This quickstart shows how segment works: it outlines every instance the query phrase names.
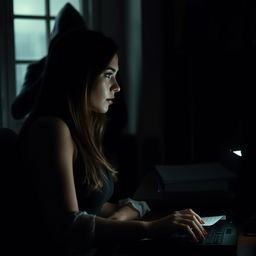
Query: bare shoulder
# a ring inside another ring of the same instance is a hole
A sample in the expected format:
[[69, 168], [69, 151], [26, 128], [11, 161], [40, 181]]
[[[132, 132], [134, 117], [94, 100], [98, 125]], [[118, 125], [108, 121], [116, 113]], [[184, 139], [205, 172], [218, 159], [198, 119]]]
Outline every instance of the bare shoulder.
[[49, 116], [39, 117], [31, 126], [30, 131], [30, 139], [38, 141], [46, 140], [50, 143], [66, 140], [64, 141], [67, 143], [73, 144], [73, 140], [68, 125], [61, 119], [57, 117]]
[[47, 129], [63, 131], [64, 132], [68, 132], [69, 130], [68, 126], [67, 125], [61, 118], [53, 116], [44, 116], [39, 118], [32, 124], [31, 128], [34, 129], [38, 130], [47, 128]]
[[33, 135], [35, 133], [39, 135], [40, 134], [49, 134], [47, 135], [53, 134], [51, 135], [56, 134], [61, 135], [70, 136], [70, 130], [67, 124], [60, 118], [52, 116], [43, 116], [34, 121], [32, 125], [31, 126], [30, 131]]

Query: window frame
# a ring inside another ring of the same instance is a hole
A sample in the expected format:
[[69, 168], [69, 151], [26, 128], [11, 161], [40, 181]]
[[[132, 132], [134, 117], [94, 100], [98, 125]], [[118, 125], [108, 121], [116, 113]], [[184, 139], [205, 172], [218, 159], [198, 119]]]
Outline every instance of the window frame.
[[0, 1], [0, 56], [2, 56], [0, 59], [0, 67], [1, 75], [0, 79], [1, 93], [1, 127], [9, 127], [15, 129], [15, 122], [11, 117], [10, 108], [12, 100], [15, 96], [15, 76], [14, 53], [14, 42], [13, 19], [13, 6], [12, 1]]
[[[55, 16], [50, 15], [50, 0], [45, 0], [46, 14], [44, 15], [15, 15], [13, 12], [13, 0], [2, 0], [0, 3], [0, 68], [0, 127], [7, 127], [12, 129], [17, 132], [18, 132], [24, 120], [16, 120], [12, 118], [11, 111], [11, 105], [13, 101], [16, 96], [16, 64], [30, 64], [36, 60], [16, 60], [15, 57], [14, 23], [14, 19], [18, 18], [31, 19], [38, 19], [46, 21], [46, 42], [47, 46], [49, 43], [51, 28], [51, 21], [54, 20]], [[85, 22], [87, 23], [89, 28], [93, 28], [93, 23], [95, 23], [95, 18], [93, 18], [94, 6], [93, 0], [80, 0], [81, 15], [85, 18]]]

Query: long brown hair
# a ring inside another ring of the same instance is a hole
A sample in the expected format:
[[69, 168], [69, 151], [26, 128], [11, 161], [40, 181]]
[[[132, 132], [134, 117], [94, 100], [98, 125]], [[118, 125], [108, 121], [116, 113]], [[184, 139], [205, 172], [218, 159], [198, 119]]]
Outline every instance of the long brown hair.
[[88, 99], [92, 89], [93, 82], [109, 63], [111, 59], [117, 52], [117, 47], [113, 40], [98, 32], [81, 29], [76, 29], [66, 33], [53, 41], [49, 48], [44, 74], [44, 79], [32, 115], [51, 115], [58, 116], [66, 122], [70, 129], [73, 138], [79, 152], [82, 157], [85, 169], [85, 181], [88, 185], [90, 191], [97, 190], [101, 188], [106, 177], [103, 170], [105, 168], [116, 178], [116, 170], [107, 160], [104, 155], [101, 144], [105, 125], [105, 115], [93, 112], [88, 106]]

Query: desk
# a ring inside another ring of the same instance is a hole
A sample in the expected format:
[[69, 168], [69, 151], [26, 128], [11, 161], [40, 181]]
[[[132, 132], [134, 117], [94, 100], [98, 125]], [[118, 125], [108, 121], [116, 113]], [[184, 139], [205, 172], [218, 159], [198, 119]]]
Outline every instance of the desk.
[[254, 235], [253, 237], [245, 236], [244, 236], [241, 231], [238, 238], [238, 245], [237, 252], [237, 256], [255, 256], [256, 254], [256, 238]]
[[[234, 214], [233, 210], [234, 196], [232, 192], [227, 192], [224, 196], [222, 192], [211, 192], [203, 193], [207, 198], [207, 203], [203, 203], [202, 192], [189, 193], [189, 198], [187, 192], [179, 192], [177, 193], [173, 192], [169, 193], [159, 192], [158, 183], [157, 177], [154, 172], [149, 172], [145, 177], [140, 185], [136, 191], [134, 197], [135, 200], [143, 200], [147, 201], [153, 210], [146, 218], [148, 220], [164, 216], [172, 210], [182, 209], [187, 208], [191, 208], [197, 212], [205, 214], [219, 215], [226, 214]], [[256, 236], [244, 236], [241, 230], [239, 230], [238, 244], [237, 251], [237, 256], [256, 256]]]

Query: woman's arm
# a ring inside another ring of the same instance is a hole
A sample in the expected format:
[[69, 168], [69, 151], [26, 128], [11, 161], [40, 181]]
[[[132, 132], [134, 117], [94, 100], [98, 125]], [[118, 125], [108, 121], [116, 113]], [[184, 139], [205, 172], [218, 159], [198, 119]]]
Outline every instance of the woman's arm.
[[25, 152], [25, 162], [29, 165], [31, 169], [38, 173], [40, 178], [38, 187], [41, 198], [42, 205], [47, 214], [60, 214], [64, 212], [74, 212], [78, 211], [78, 205], [74, 183], [73, 168], [73, 163], [75, 148], [68, 126], [60, 119], [55, 117], [42, 117], [33, 123], [30, 129]]
[[107, 218], [114, 214], [119, 208], [118, 204], [107, 202], [104, 204], [103, 205], [101, 209], [101, 217]]
[[95, 241], [105, 241], [110, 240], [121, 241], [124, 239], [134, 240], [147, 237], [150, 238], [158, 237], [164, 235], [168, 235], [174, 232], [180, 231], [182, 230], [188, 233], [188, 234], [194, 242], [197, 242], [204, 239], [206, 234], [207, 234], [202, 225], [203, 222], [199, 215], [195, 213], [192, 209], [184, 209], [186, 210], [175, 211], [168, 215], [164, 217], [151, 221], [131, 220], [127, 221], [123, 221], [96, 217], [95, 222]]
[[101, 216], [103, 217], [112, 219], [117, 220], [123, 220], [121, 221], [130, 220], [134, 220], [139, 218], [139, 212], [133, 208], [128, 205], [125, 205], [121, 207], [117, 204], [107, 202], [107, 203], [104, 204], [101, 210]]
[[[32, 167], [35, 171], [39, 171], [41, 175], [41, 184], [40, 188], [44, 209], [49, 218], [63, 214], [76, 213], [80, 212], [76, 196], [73, 173], [74, 144], [69, 130], [66, 124], [59, 119], [55, 118], [46, 119], [36, 123], [32, 129], [29, 146], [27, 154], [30, 160], [33, 160]], [[178, 211], [158, 220], [146, 222], [139, 220], [128, 220], [132, 215], [128, 206], [117, 211], [116, 213], [121, 212], [124, 217], [126, 214], [126, 221], [100, 217], [90, 218], [85, 214], [77, 214], [73, 220], [73, 223], [70, 228], [71, 235], [80, 238], [82, 247], [87, 243], [88, 237], [85, 235], [87, 231], [91, 232], [91, 238], [97, 241], [103, 241], [116, 239], [116, 241], [126, 239], [134, 239], [157, 235], [168, 234], [178, 229], [185, 229], [191, 236], [194, 240], [203, 238], [203, 230], [200, 217], [190, 210]], [[85, 241], [81, 240], [84, 236]]]
[[[80, 212], [78, 205], [75, 188], [73, 172], [73, 162], [75, 155], [75, 147], [68, 126], [61, 120], [54, 117], [46, 117], [40, 119], [33, 124], [31, 128], [26, 151], [26, 160], [35, 171], [40, 173], [40, 183], [39, 190], [41, 197], [41, 201], [46, 215], [49, 219], [56, 216], [66, 214], [70, 216], [70, 214]], [[143, 232], [144, 222], [137, 222], [130, 226], [131, 223], [116, 222], [116, 214], [122, 214], [122, 220], [135, 219], [138, 213], [134, 210], [127, 206], [120, 209], [116, 205], [108, 203], [103, 207], [103, 215], [109, 218], [100, 218], [96, 217], [95, 224], [97, 224], [95, 229], [97, 233], [101, 234], [105, 233], [106, 237], [110, 237], [112, 232], [116, 228], [115, 234], [119, 234], [122, 229], [122, 236], [126, 236], [131, 229], [141, 235]], [[88, 219], [86, 214], [78, 214], [74, 221], [76, 227], [72, 229], [83, 234], [88, 226]], [[125, 232], [127, 228], [128, 233]]]

